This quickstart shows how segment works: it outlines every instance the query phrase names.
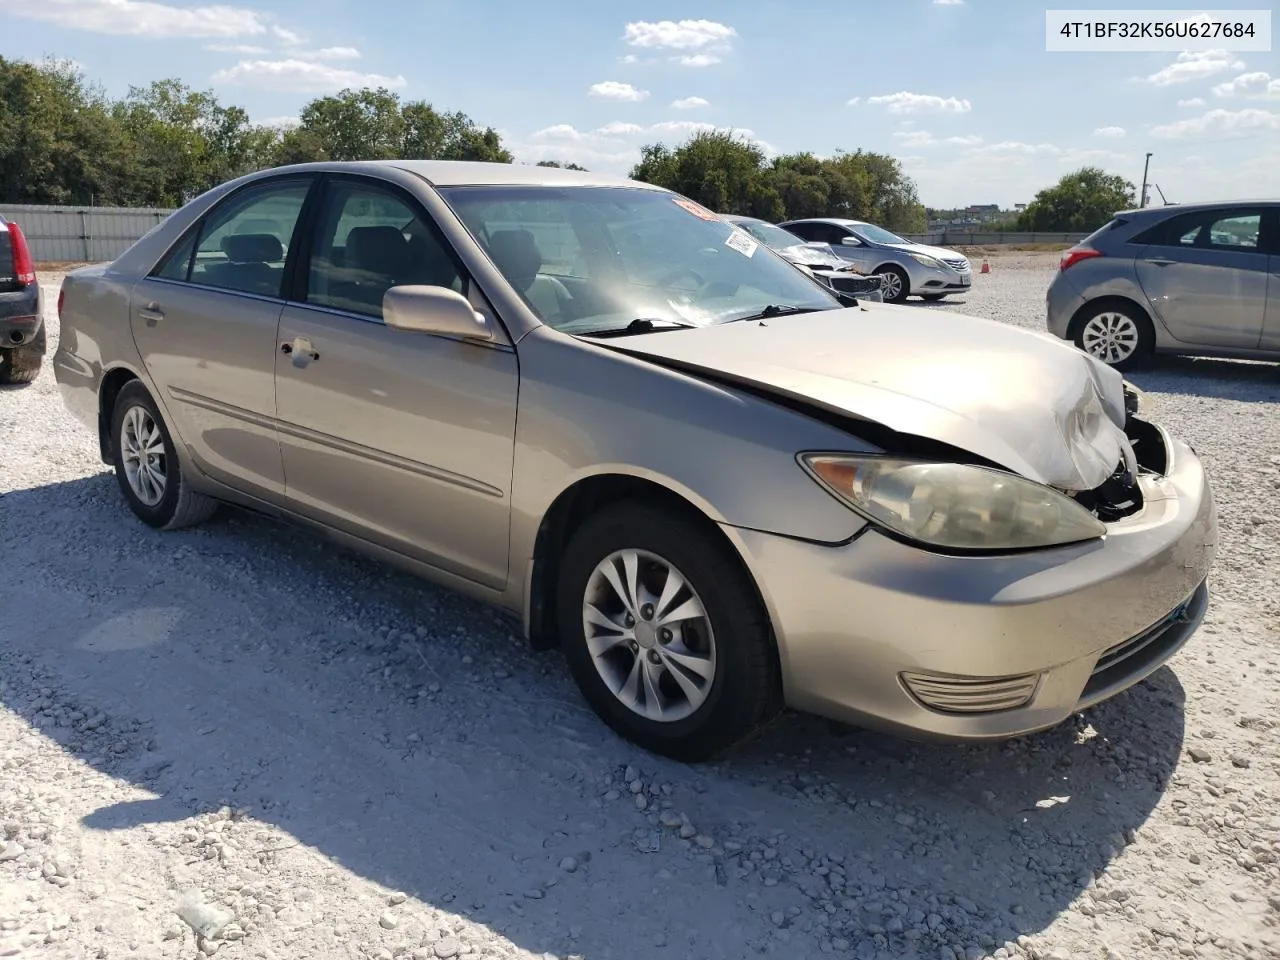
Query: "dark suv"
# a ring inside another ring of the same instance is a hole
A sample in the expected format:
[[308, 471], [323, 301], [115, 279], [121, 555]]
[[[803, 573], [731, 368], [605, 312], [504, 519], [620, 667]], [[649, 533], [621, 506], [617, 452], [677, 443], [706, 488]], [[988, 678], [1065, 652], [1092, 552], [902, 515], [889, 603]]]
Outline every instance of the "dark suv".
[[29, 247], [19, 226], [0, 217], [0, 384], [29, 383], [38, 375], [46, 349], [46, 336], [42, 318], [40, 292]]

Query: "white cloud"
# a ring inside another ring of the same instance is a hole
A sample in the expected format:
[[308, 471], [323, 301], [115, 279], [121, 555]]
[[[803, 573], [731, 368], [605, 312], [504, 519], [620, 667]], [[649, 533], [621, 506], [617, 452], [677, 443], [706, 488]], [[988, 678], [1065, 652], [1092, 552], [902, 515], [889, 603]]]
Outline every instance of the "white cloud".
[[677, 22], [668, 20], [656, 22], [639, 21], [628, 23], [625, 28], [624, 38], [629, 45], [644, 48], [687, 50], [698, 50], [723, 47], [738, 35], [734, 28], [714, 21], [686, 19]]
[[214, 52], [232, 54], [244, 56], [258, 56], [270, 53], [269, 48], [247, 44], [223, 43], [214, 43], [206, 45], [205, 49]]
[[1244, 69], [1245, 64], [1236, 58], [1235, 54], [1222, 50], [1208, 50], [1206, 51], [1186, 51], [1179, 53], [1175, 62], [1145, 78], [1146, 82], [1159, 86], [1170, 86], [1205, 79], [1228, 71]]
[[861, 102], [862, 98], [861, 96], [856, 96], [847, 101], [847, 106], [856, 106]]
[[977, 146], [983, 143], [983, 137], [976, 135], [966, 135], [962, 136], [954, 136], [946, 138], [944, 142], [949, 145], [970, 146]]
[[[638, 124], [618, 121], [613, 121], [602, 126], [594, 132], [599, 135], [609, 137], [623, 137], [640, 135], [644, 132], [644, 128]], [[577, 130], [567, 125], [561, 125], [576, 134]]]
[[1228, 82], [1213, 86], [1213, 93], [1219, 97], [1241, 96], [1248, 99], [1280, 99], [1280, 78], [1273, 79], [1267, 72], [1258, 71], [1240, 75]]
[[963, 5], [966, 0], [933, 0], [934, 5], [950, 6], [955, 5]]
[[683, 66], [698, 68], [712, 66], [722, 62], [722, 58], [719, 54], [702, 53], [690, 55], [682, 55], [672, 58], [673, 61]]
[[403, 76], [394, 77], [371, 73], [364, 73], [316, 62], [297, 59], [274, 60], [244, 60], [229, 68], [221, 70], [213, 75], [212, 83], [229, 85], [248, 84], [261, 89], [284, 92], [307, 93], [322, 93], [335, 92], [345, 88], [379, 87], [396, 88], [405, 86], [407, 82]]
[[333, 46], [298, 55], [309, 59], [332, 60], [347, 60], [358, 59], [362, 56], [359, 50], [353, 47]]
[[699, 96], [692, 96], [675, 100], [670, 105], [672, 108], [680, 110], [688, 110], [701, 108], [709, 106], [709, 101]]
[[1233, 134], [1250, 131], [1280, 130], [1280, 113], [1256, 108], [1249, 108], [1233, 111], [1218, 108], [1211, 110], [1196, 118], [1156, 126], [1151, 129], [1152, 135], [1164, 139], [1189, 139], [1211, 135]]
[[1122, 138], [1127, 135], [1124, 128], [1117, 126], [1106, 126], [1095, 129], [1093, 133], [1094, 136], [1105, 138]]
[[630, 65], [639, 62], [639, 58], [633, 54], [627, 54], [619, 58], [619, 62], [623, 64]]
[[975, 148], [972, 154], [989, 156], [1012, 155], [1049, 155], [1058, 154], [1062, 152], [1059, 148], [1051, 144], [1030, 144], [1018, 141], [1002, 141]]
[[254, 10], [224, 5], [176, 6], [149, 0], [36, 0], [36, 2], [3, 2], [3, 8], [8, 15], [51, 23], [62, 27], [109, 35], [151, 38], [232, 38], [265, 34], [268, 29], [268, 16]]
[[1177, 106], [1183, 108], [1194, 108], [1206, 106], [1206, 101], [1200, 97], [1195, 97], [1191, 98], [1178, 100]]
[[937, 138], [930, 131], [901, 129], [892, 134], [905, 148], [912, 148], [942, 146], [977, 147], [983, 143], [983, 137], [976, 135], [960, 135], [941, 138]]
[[303, 39], [300, 35], [278, 25], [272, 25], [271, 29], [275, 36], [283, 43], [287, 45], [297, 45], [303, 43]]
[[645, 100], [649, 95], [648, 91], [640, 90], [628, 83], [613, 81], [604, 81], [592, 85], [588, 91], [589, 96], [601, 99], [630, 102], [639, 102]]
[[942, 97], [901, 91], [893, 94], [869, 97], [867, 103], [877, 105], [884, 105], [890, 113], [900, 114], [921, 113], [968, 113], [971, 109], [970, 100], [951, 97]]
[[719, 64], [731, 48], [733, 39], [739, 36], [733, 27], [715, 21], [686, 19], [678, 21], [665, 20], [656, 22], [638, 21], [626, 24], [623, 39], [633, 47], [656, 50], [677, 51], [670, 59], [680, 65], [697, 68]]

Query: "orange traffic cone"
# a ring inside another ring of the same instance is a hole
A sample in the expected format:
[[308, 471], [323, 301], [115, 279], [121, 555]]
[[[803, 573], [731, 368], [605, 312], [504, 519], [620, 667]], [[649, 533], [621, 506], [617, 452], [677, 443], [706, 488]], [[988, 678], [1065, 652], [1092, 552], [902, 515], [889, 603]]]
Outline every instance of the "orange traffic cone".
[[987, 258], [984, 256], [980, 271], [981, 274], [986, 274], [990, 273], [990, 266]]

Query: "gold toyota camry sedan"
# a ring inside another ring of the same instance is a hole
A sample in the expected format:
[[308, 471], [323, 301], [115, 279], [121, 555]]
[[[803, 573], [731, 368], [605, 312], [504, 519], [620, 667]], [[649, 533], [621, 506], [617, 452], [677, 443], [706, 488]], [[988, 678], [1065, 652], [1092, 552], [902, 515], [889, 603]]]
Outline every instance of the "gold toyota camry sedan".
[[1067, 343], [995, 322], [841, 297], [689, 198], [645, 184], [593, 174], [505, 164], [388, 161], [302, 165], [263, 171], [217, 187], [176, 212], [112, 263], [70, 273], [61, 289], [55, 375], [68, 408], [94, 430], [131, 511], [152, 527], [172, 529], [202, 521], [224, 500], [310, 525], [340, 542], [512, 611], [535, 648], [561, 648], [582, 694], [609, 726], [648, 749], [684, 760], [704, 759], [743, 738], [785, 706], [912, 737], [968, 740], [1012, 737], [1049, 727], [1147, 677], [1185, 643], [1203, 618], [1216, 539], [1215, 505], [1197, 455], [1146, 415], [1143, 398], [1113, 370]]

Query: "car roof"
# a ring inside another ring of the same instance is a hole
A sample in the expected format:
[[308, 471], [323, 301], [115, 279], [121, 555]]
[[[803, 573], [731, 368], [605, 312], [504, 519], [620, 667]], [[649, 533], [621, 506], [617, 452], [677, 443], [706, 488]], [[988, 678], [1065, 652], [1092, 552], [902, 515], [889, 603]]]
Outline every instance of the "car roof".
[[1229, 208], [1259, 206], [1267, 207], [1280, 205], [1280, 199], [1274, 198], [1245, 198], [1247, 199], [1216, 201], [1204, 201], [1188, 203], [1179, 203], [1141, 208], [1133, 208], [1116, 212], [1115, 217], [1154, 216], [1163, 213], [1173, 214]]
[[628, 178], [590, 172], [522, 164], [468, 161], [416, 160], [389, 159], [385, 160], [309, 163], [261, 171], [261, 175], [275, 174], [288, 170], [323, 172], [366, 172], [378, 168], [402, 170], [414, 174], [439, 187], [482, 185], [573, 186], [621, 186], [657, 190], [662, 188]]
[[865, 226], [870, 224], [863, 221], [845, 218], [819, 218], [803, 218], [787, 221], [789, 223], [823, 223], [847, 226]]

